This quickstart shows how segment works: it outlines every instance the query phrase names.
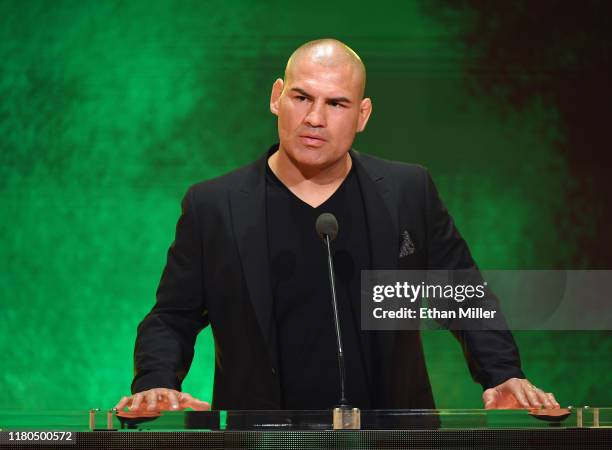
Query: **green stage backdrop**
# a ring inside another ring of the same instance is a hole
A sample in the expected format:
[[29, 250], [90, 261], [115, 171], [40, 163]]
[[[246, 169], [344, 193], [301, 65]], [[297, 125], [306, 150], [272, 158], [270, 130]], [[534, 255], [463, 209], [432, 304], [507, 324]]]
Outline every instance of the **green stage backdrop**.
[[[583, 194], [600, 190], [604, 179], [594, 177], [594, 191], [575, 190], [590, 172], [588, 167], [576, 172], [576, 152], [589, 151], [570, 142], [571, 120], [564, 113], [564, 106], [545, 96], [546, 78], [517, 102], [510, 80], [530, 81], [530, 66], [516, 74], [488, 61], [486, 44], [497, 45], [491, 30], [478, 28], [491, 12], [472, 1], [450, 8], [443, 2], [396, 2], [380, 0], [359, 8], [354, 0], [314, 3], [269, 1], [0, 1], [0, 401], [0, 409], [111, 407], [130, 388], [135, 327], [151, 307], [185, 190], [194, 182], [221, 174], [257, 158], [276, 138], [275, 120], [268, 108], [270, 88], [295, 46], [320, 36], [341, 38], [361, 55], [368, 69], [367, 93], [373, 100], [374, 112], [367, 130], [354, 142], [356, 149], [390, 159], [419, 163], [429, 167], [445, 201], [482, 268], [546, 268], [611, 266], [597, 251], [583, 251], [582, 244], [597, 235], [605, 203], [600, 197]], [[555, 392], [562, 405], [611, 405], [612, 340], [608, 332], [516, 332], [525, 370], [534, 383]], [[481, 388], [471, 381], [459, 347], [448, 332], [437, 331], [424, 333], [428, 365], [439, 407], [480, 407]], [[194, 363], [183, 389], [205, 399], [211, 399], [214, 358], [210, 330], [199, 336]], [[497, 48], [513, 62], [512, 37]], [[586, 205], [594, 205], [577, 219], [569, 213]], [[519, 22], [529, 14], [518, 7], [513, 13]], [[482, 74], [505, 74], [487, 81]], [[483, 41], [469, 39], [480, 31]], [[555, 65], [556, 75], [568, 73]]]

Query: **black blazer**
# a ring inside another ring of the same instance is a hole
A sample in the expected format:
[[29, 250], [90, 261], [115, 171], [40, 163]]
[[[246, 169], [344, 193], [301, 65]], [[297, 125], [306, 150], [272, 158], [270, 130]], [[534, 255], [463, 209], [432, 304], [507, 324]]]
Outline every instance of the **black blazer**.
[[[160, 282], [155, 306], [139, 325], [135, 351], [135, 377], [131, 387], [133, 393], [156, 387], [166, 387], [179, 390], [191, 364], [196, 336], [203, 327], [211, 325], [215, 344], [214, 409], [277, 409], [281, 407], [277, 352], [268, 256], [265, 204], [265, 175], [268, 153], [255, 162], [221, 177], [193, 185], [185, 195], [174, 241], [168, 252], [167, 263]], [[351, 151], [351, 156], [362, 191], [368, 228], [372, 269], [457, 269], [476, 267], [469, 250], [440, 199], [428, 172], [420, 166], [388, 161]], [[381, 331], [376, 338], [374, 373], [368, 373], [374, 408], [435, 408], [420, 338], [419, 331]], [[511, 334], [506, 331], [454, 331], [463, 348], [473, 377], [487, 389], [513, 377], [524, 378], [520, 365], [519, 354]], [[401, 233], [405, 230], [411, 235], [415, 251], [400, 258]]]

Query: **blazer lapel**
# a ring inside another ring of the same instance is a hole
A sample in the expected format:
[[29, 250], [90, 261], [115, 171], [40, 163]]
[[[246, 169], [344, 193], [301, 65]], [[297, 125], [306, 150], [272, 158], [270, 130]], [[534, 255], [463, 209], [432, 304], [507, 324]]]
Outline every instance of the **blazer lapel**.
[[[360, 157], [358, 153], [352, 150], [351, 154], [361, 188], [369, 235], [371, 264], [371, 270], [394, 270], [398, 268], [399, 248], [399, 242], [397, 200], [389, 182], [369, 159]], [[383, 373], [390, 373], [388, 365], [393, 364], [392, 356], [396, 333], [391, 331], [378, 331], [376, 333], [377, 348], [380, 353]], [[357, 304], [357, 311], [361, 311], [361, 299], [353, 299]], [[369, 345], [363, 345], [363, 349], [368, 349]], [[358, 317], [362, 317], [359, 312]]]
[[273, 300], [270, 280], [267, 227], [266, 228], [265, 174], [268, 154], [264, 154], [254, 165], [250, 166], [251, 170], [243, 184], [230, 191], [230, 206], [232, 217], [232, 223], [244, 275], [250, 299], [267, 347], [273, 367], [277, 367], [276, 326], [273, 319]]
[[393, 192], [387, 179], [381, 174], [376, 169], [367, 159], [361, 158], [358, 153], [351, 151], [352, 157], [362, 192], [370, 240], [371, 262], [372, 270], [397, 269], [398, 263], [399, 241], [397, 203]]

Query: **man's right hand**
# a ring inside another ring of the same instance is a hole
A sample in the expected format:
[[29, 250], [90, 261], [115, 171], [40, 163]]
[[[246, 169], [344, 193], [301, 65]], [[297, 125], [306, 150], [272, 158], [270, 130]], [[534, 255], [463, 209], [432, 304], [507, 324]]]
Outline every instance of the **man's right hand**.
[[150, 411], [173, 410], [180, 410], [188, 408], [198, 411], [210, 410], [210, 404], [193, 397], [190, 394], [166, 388], [155, 388], [128, 396], [122, 397], [115, 407], [118, 411], [123, 411], [126, 406], [129, 411]]

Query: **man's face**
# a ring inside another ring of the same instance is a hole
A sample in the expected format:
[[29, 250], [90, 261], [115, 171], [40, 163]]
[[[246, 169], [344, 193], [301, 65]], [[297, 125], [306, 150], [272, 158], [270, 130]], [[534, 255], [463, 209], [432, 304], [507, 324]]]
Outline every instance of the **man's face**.
[[332, 165], [343, 157], [351, 147], [356, 133], [364, 130], [371, 110], [370, 99], [362, 99], [362, 81], [358, 69], [350, 64], [332, 68], [325, 67], [307, 58], [292, 64], [285, 81], [278, 79], [273, 86], [271, 101], [271, 111], [278, 116], [278, 129], [281, 148], [295, 165], [310, 169], [323, 169]]

